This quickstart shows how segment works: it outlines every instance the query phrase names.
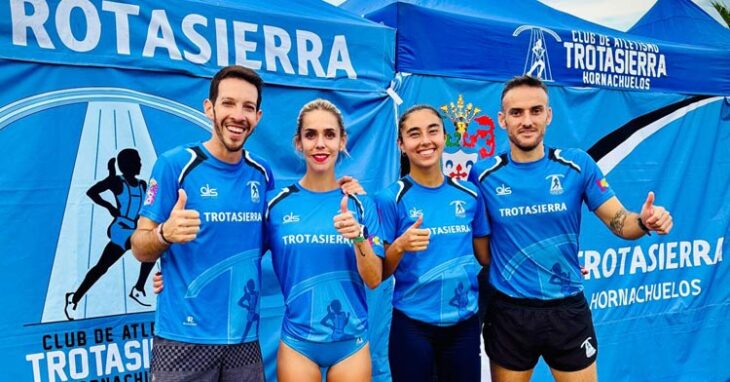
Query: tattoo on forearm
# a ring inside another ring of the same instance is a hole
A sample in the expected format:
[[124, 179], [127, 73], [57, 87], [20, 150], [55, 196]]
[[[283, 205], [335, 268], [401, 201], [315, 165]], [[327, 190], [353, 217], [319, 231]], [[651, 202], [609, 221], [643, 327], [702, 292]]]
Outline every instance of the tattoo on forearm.
[[619, 236], [623, 236], [623, 230], [626, 218], [628, 213], [625, 209], [622, 209], [617, 212], [615, 216], [611, 219], [610, 224], [611, 229]]

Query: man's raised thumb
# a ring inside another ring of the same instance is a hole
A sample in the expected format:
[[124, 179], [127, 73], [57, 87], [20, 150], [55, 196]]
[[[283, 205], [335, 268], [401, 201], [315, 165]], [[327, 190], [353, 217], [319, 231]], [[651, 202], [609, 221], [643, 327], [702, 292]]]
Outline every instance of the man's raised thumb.
[[181, 210], [185, 209], [185, 207], [187, 200], [187, 196], [185, 191], [182, 188], [178, 190], [178, 199], [174, 207], [173, 206], [173, 210]]
[[348, 212], [348, 196], [346, 195], [345, 194], [341, 200], [340, 207], [340, 211], [341, 213], [345, 213]]
[[650, 191], [647, 196], [647, 198], [642, 209], [649, 213], [652, 213], [653, 206], [655, 198], [655, 197], [654, 193]]

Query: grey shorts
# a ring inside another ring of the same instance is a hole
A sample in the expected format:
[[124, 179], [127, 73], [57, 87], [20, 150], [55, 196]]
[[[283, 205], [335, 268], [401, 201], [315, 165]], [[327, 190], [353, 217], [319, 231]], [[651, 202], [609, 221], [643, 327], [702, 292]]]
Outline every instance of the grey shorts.
[[258, 341], [239, 344], [225, 345], [207, 345], [187, 343], [169, 340], [155, 336], [153, 344], [150, 372], [154, 382], [257, 382], [265, 382], [261, 350]]

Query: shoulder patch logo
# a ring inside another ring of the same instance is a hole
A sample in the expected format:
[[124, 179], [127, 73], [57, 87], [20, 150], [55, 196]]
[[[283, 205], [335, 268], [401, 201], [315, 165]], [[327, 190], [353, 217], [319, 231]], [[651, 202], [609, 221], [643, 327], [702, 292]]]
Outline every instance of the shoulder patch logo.
[[369, 243], [370, 241], [371, 246], [381, 246], [384, 244], [379, 236], [371, 236], [369, 237], [368, 238]]
[[147, 191], [144, 203], [144, 205], [149, 205], [153, 204], [156, 198], [158, 191], [159, 186], [157, 182], [153, 177], [150, 181], [148, 190]]
[[605, 178], [601, 178], [603, 179], [596, 180], [596, 184], [597, 184], [601, 192], [604, 192], [608, 190], [609, 189], [609, 185]]

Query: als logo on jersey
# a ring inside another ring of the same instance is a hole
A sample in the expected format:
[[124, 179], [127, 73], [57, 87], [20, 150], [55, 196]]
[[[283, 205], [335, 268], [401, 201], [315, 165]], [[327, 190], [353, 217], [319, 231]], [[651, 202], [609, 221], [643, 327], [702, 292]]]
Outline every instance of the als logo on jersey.
[[147, 191], [144, 203], [144, 205], [151, 205], [155, 201], [158, 191], [159, 185], [153, 177], [150, 181], [148, 190]]
[[509, 195], [512, 193], [511, 187], [502, 184], [495, 189], [496, 195], [500, 196], [504, 196]]
[[596, 180], [596, 184], [597, 184], [601, 192], [604, 192], [608, 190], [609, 189], [609, 185], [605, 178], [601, 178], [603, 179]]
[[288, 213], [290, 214], [284, 215], [283, 219], [283, 224], [285, 224], [296, 223], [300, 221], [300, 219], [299, 215], [296, 215], [292, 212]]
[[409, 210], [409, 216], [413, 219], [418, 219], [420, 216], [421, 218], [423, 214], [422, 210], [421, 210], [414, 207]]
[[456, 217], [458, 217], [462, 218], [466, 216], [465, 211], [465, 204], [467, 203], [461, 200], [455, 200], [450, 202], [451, 203], [449, 204], [454, 206], [454, 212]]
[[250, 198], [252, 202], [257, 203], [260, 201], [260, 196], [259, 187], [260, 183], [257, 181], [250, 181], [246, 183], [249, 187], [250, 191]]
[[200, 188], [200, 193], [201, 197], [208, 198], [214, 198], [218, 196], [218, 194], [217, 189], [212, 187], [208, 184], [206, 184]]
[[563, 178], [564, 176], [560, 174], [552, 174], [548, 176], [544, 179], [549, 180], [550, 184], [550, 194], [554, 195], [558, 195], [563, 194], [564, 190], [561, 183], [560, 178]]

